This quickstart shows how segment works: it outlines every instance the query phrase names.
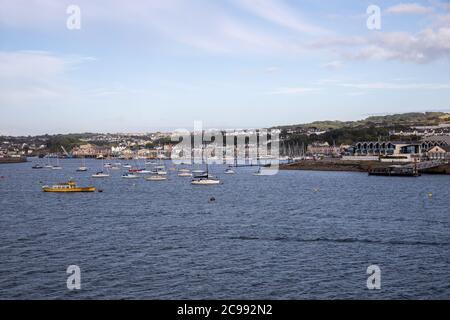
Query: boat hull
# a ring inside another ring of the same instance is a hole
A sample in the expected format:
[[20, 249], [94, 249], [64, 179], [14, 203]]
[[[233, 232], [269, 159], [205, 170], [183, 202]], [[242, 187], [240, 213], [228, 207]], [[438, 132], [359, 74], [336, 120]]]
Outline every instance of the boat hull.
[[97, 188], [93, 187], [77, 188], [60, 189], [54, 188], [48, 187], [50, 188], [43, 188], [43, 191], [46, 192], [60, 193], [81, 192], [95, 192]]
[[210, 179], [206, 180], [194, 180], [190, 183], [193, 185], [217, 185], [221, 183], [220, 180], [213, 180]]

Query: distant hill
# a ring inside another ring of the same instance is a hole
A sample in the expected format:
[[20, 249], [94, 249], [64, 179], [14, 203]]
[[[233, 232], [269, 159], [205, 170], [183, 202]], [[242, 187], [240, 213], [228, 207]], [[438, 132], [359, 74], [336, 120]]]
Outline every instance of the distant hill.
[[[357, 141], [382, 140], [386, 140], [396, 138], [390, 134], [391, 130], [402, 130], [417, 126], [429, 126], [450, 123], [450, 113], [436, 112], [427, 112], [425, 113], [409, 113], [379, 116], [372, 116], [362, 120], [354, 121], [317, 121], [310, 123], [275, 127], [282, 130], [281, 134], [281, 138], [286, 140], [286, 143], [302, 144], [306, 145], [318, 141], [322, 142], [325, 141], [331, 144], [351, 144]], [[324, 133], [314, 134], [315, 131], [327, 131]], [[413, 136], [407, 139], [415, 139]]]
[[423, 113], [408, 113], [378, 116], [371, 116], [363, 120], [351, 121], [319, 121], [303, 124], [280, 126], [276, 127], [276, 128], [289, 130], [315, 128], [319, 130], [330, 130], [347, 128], [366, 127], [385, 127], [390, 128], [399, 127], [424, 126], [437, 125], [443, 123], [450, 123], [450, 113], [438, 112], [427, 112]]

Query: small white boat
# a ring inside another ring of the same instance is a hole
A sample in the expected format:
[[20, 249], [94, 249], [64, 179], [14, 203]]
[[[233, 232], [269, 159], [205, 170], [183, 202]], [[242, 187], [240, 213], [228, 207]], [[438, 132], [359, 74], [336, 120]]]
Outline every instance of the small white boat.
[[177, 176], [182, 177], [190, 177], [193, 175], [189, 172], [181, 172], [177, 174], [179, 175]]
[[118, 166], [114, 166], [109, 169], [113, 170], [120, 170], [120, 168]]
[[260, 167], [257, 172], [253, 173], [253, 175], [258, 176], [266, 176], [271, 174], [267, 173], [269, 172], [265, 170]]
[[191, 184], [194, 185], [217, 185], [221, 183], [221, 181], [217, 179], [205, 178], [201, 178], [199, 179], [195, 179], [191, 181]]
[[124, 168], [132, 168], [132, 166], [128, 164], [123, 165]]
[[137, 171], [134, 173], [141, 174], [148, 174], [152, 173], [152, 171], [144, 169]]
[[78, 172], [84, 172], [88, 170], [88, 168], [86, 166], [85, 162], [85, 158], [82, 158], [81, 161], [81, 166], [77, 168], [79, 169], [75, 170]]
[[227, 174], [235, 174], [235, 171], [230, 168], [227, 168], [224, 173]]
[[122, 178], [127, 179], [137, 179], [141, 178], [137, 175], [129, 173], [125, 173], [127, 174], [122, 175]]
[[113, 164], [115, 165], [114, 166], [118, 167], [123, 165], [120, 163], [122, 162], [117, 162]]
[[158, 175], [151, 175], [153, 176], [149, 176], [145, 177], [145, 180], [150, 181], [162, 181], [167, 180], [167, 177]]
[[56, 158], [57, 164], [50, 169], [55, 170], [62, 170], [62, 168], [59, 163], [59, 158]]
[[105, 178], [111, 176], [107, 173], [105, 173], [102, 171], [98, 172], [97, 173], [92, 175], [92, 178]]
[[111, 168], [112, 166], [112, 164], [108, 163], [104, 164], [104, 167], [107, 168]]

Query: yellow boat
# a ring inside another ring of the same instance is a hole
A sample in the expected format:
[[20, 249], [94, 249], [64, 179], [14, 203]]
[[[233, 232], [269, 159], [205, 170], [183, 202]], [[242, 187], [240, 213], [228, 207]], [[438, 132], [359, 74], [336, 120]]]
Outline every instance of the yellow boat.
[[43, 186], [42, 189], [45, 192], [95, 192], [96, 188], [91, 186], [87, 187], [78, 187], [74, 181], [70, 181], [66, 183], [63, 183], [51, 186]]

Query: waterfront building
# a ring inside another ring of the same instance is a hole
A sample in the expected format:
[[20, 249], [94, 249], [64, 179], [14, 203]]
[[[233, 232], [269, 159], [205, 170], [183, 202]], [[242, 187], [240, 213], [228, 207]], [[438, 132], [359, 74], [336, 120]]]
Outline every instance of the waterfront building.
[[443, 146], [437, 146], [439, 145], [432, 147], [431, 149], [427, 151], [427, 155], [429, 159], [434, 160], [450, 160], [450, 146], [447, 145]]
[[111, 148], [109, 147], [103, 147], [90, 144], [86, 144], [78, 147], [73, 148], [72, 153], [73, 157], [95, 157], [100, 156], [107, 157], [111, 155]]
[[378, 157], [382, 161], [387, 162], [391, 161], [396, 162], [411, 162], [416, 159], [420, 158], [421, 150], [421, 144], [417, 143], [398, 141], [362, 141], [354, 144], [352, 148], [353, 156]]
[[315, 142], [307, 146], [307, 152], [308, 154], [319, 155], [336, 155], [340, 154], [341, 150], [340, 147], [332, 146], [330, 146], [328, 142]]
[[436, 135], [432, 136], [429, 136], [422, 138], [421, 143], [421, 147], [424, 152], [426, 152], [436, 146], [440, 146], [441, 147], [446, 146], [450, 146], [450, 136], [444, 135]]

